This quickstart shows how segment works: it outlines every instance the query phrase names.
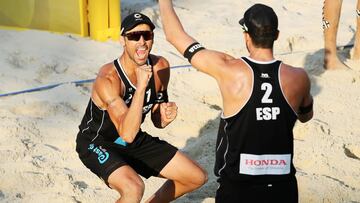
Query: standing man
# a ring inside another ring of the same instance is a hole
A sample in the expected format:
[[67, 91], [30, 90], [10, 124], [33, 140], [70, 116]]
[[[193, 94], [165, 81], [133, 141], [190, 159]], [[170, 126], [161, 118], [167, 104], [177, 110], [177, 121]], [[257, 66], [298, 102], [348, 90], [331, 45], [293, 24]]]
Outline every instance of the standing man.
[[151, 111], [151, 118], [154, 125], [158, 128], [164, 128], [176, 118], [178, 108], [174, 102], [168, 102], [167, 90], [170, 74], [169, 63], [165, 58], [150, 54], [153, 43], [153, 31], [155, 27], [148, 17], [140, 13], [132, 13], [124, 19], [121, 26], [121, 37], [120, 42], [124, 50], [121, 56], [114, 61], [104, 65], [100, 70], [94, 83], [89, 103], [79, 128], [76, 150], [85, 166], [98, 176], [111, 188], [119, 192], [121, 197], [116, 202], [141, 202], [144, 190], [144, 184], [139, 175], [145, 177], [156, 176], [168, 179], [165, 183], [147, 202], [169, 202], [186, 193], [195, 190], [205, 183], [207, 179], [207, 174], [199, 165], [168, 143], [146, 133], [140, 127], [147, 113]]
[[[342, 4], [342, 0], [324, 0], [323, 15], [324, 42], [325, 49], [324, 58], [324, 68], [330, 70], [330, 69], [349, 68], [344, 63], [339, 60], [337, 53], [337, 36]], [[356, 10], [356, 18], [357, 26], [355, 36], [355, 40], [353, 52], [352, 57], [355, 60], [360, 60], [360, 0], [358, 0]]]
[[225, 203], [234, 202], [298, 202], [298, 196], [297, 184], [293, 162], [293, 127], [298, 118], [302, 123], [310, 120], [313, 115], [312, 107], [313, 101], [310, 91], [310, 83], [307, 73], [301, 68], [295, 68], [275, 59], [273, 53], [273, 43], [279, 36], [277, 16], [271, 7], [261, 4], [256, 4], [248, 9], [239, 23], [243, 26], [246, 45], [249, 52], [249, 56], [238, 59], [224, 53], [210, 50], [205, 48], [185, 32], [173, 8], [172, 0], [159, 0], [161, 17], [167, 40], [181, 53], [189, 60], [193, 67], [215, 78], [219, 86], [223, 100], [223, 112], [221, 116], [216, 147], [216, 161], [214, 170], [219, 179], [220, 186], [216, 193], [216, 201]]

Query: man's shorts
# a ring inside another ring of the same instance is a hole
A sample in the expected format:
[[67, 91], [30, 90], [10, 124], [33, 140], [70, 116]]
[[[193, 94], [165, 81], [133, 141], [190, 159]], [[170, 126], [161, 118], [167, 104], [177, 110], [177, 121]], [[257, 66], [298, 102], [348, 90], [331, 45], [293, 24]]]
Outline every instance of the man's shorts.
[[237, 183], [223, 180], [219, 180], [220, 186], [216, 193], [216, 203], [279, 203], [298, 203], [298, 190], [296, 178], [294, 178], [288, 181], [268, 183], [264, 184], [256, 183]]
[[146, 178], [153, 176], [158, 176], [160, 172], [174, 156], [178, 150], [177, 148], [162, 140], [157, 137], [153, 137], [145, 132], [139, 132], [133, 143], [129, 144], [125, 146], [110, 142], [105, 142], [98, 138], [93, 142], [88, 141], [85, 134], [84, 136], [80, 131], [77, 138], [77, 144], [76, 149], [83, 164], [104, 181], [109, 187], [108, 178], [112, 172], [122, 166], [127, 165], [134, 169], [137, 173]]

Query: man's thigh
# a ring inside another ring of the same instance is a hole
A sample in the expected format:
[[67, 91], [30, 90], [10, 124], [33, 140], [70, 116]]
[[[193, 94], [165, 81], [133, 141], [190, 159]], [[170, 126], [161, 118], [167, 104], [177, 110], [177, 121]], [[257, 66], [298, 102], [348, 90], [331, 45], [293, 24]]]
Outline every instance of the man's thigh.
[[191, 182], [196, 182], [203, 181], [204, 176], [206, 173], [202, 168], [201, 166], [181, 152], [177, 151], [175, 155], [166, 166], [162, 169], [160, 173], [160, 177], [163, 177], [168, 179], [177, 181], [182, 182], [182, 181]]

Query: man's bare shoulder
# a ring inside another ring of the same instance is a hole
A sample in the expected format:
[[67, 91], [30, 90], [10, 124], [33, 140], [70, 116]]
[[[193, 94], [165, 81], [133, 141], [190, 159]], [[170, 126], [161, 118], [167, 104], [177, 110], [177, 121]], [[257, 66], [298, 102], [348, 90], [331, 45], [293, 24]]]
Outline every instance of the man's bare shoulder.
[[114, 71], [115, 73], [114, 64], [112, 62], [108, 62], [110, 63], [105, 64], [102, 66], [100, 68], [97, 76], [100, 77], [107, 77], [113, 75]]
[[304, 79], [308, 78], [307, 72], [306, 72], [304, 68], [300, 67], [295, 67], [288, 64], [282, 63], [282, 72], [288, 77], [296, 79]]
[[94, 83], [96, 88], [95, 89], [99, 90], [105, 88], [109, 88], [109, 86], [113, 86], [118, 87], [121, 80], [119, 77], [115, 67], [114, 68], [114, 64], [111, 62], [106, 64], [105, 64], [100, 68]]
[[293, 81], [293, 83], [299, 84], [303, 83], [305, 84], [309, 83], [309, 77], [307, 73], [304, 68], [300, 67], [295, 67], [288, 64], [282, 63], [281, 70], [282, 81], [288, 79], [289, 81]]
[[248, 71], [249, 69], [247, 64], [241, 59], [237, 58], [235, 58], [227, 60], [226, 66], [230, 69], [238, 72]]
[[244, 79], [251, 77], [251, 70], [248, 66], [242, 59], [237, 58], [233, 58], [231, 59], [227, 59], [225, 63], [220, 67], [218, 67], [219, 74], [222, 81], [226, 83], [228, 82], [232, 83], [235, 81], [239, 82], [239, 81], [243, 82], [247, 80]]
[[97, 76], [94, 83], [93, 89], [92, 96], [95, 101], [100, 107], [105, 108], [104, 103], [107, 99], [106, 98], [110, 95], [119, 95], [120, 89], [120, 78], [119, 78], [116, 70], [113, 63], [111, 62], [106, 64], [105, 64], [100, 68]]
[[156, 55], [151, 54], [150, 56], [155, 70], [159, 70], [171, 68], [170, 67], [168, 60], [162, 56]]
[[227, 62], [229, 65], [244, 66], [246, 66], [246, 64], [243, 59], [239, 58], [230, 58], [232, 59], [228, 59]]

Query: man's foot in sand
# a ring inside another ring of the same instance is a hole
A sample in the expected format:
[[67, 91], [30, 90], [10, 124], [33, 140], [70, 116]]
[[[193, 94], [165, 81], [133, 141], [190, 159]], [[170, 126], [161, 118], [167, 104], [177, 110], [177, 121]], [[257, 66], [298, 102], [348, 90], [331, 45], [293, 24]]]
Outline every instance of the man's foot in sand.
[[338, 57], [331, 57], [333, 58], [327, 57], [324, 61], [324, 68], [327, 70], [344, 69], [349, 69], [349, 67], [341, 61], [340, 61]]

